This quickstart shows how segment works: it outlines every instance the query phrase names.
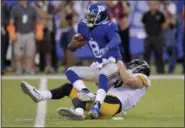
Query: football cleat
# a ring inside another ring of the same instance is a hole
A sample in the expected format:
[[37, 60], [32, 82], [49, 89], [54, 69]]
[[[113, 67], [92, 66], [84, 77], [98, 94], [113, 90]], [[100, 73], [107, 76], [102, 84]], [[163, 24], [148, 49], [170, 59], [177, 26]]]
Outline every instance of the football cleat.
[[88, 116], [92, 119], [97, 119], [99, 117], [100, 113], [100, 102], [95, 102], [94, 106], [91, 108], [88, 114]]
[[33, 101], [37, 103], [43, 100], [43, 99], [40, 93], [37, 89], [26, 82], [24, 81], [22, 81], [20, 85], [21, 87], [23, 92], [29, 96], [30, 96], [30, 97]]
[[68, 117], [69, 119], [76, 120], [84, 120], [85, 116], [84, 118], [84, 115], [78, 113], [72, 109], [66, 108], [59, 108], [58, 110], [58, 114], [64, 117]]
[[82, 89], [77, 95], [77, 96], [81, 101], [88, 102], [93, 102], [94, 101], [96, 96], [87, 89]]

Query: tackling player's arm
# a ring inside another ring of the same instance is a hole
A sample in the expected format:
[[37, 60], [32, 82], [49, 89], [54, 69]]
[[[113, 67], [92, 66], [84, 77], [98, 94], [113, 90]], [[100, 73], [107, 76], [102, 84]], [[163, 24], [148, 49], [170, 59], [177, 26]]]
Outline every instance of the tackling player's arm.
[[136, 75], [138, 76], [131, 74], [133, 73], [129, 73], [124, 64], [122, 61], [118, 61], [117, 64], [117, 66], [120, 72], [120, 75], [121, 79], [125, 85], [132, 87], [139, 88], [143, 88], [146, 84], [145, 78], [142, 77], [144, 76]]

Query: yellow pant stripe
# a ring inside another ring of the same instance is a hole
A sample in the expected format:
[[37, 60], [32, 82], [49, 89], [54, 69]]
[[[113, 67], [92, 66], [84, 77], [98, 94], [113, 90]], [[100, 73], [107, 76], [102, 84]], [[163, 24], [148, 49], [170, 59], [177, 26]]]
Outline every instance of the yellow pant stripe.
[[[118, 111], [120, 107], [120, 104], [115, 104], [105, 103], [105, 102], [101, 105], [100, 112], [102, 116], [108, 116], [110, 116], [108, 117], [115, 115]], [[86, 109], [87, 111], [90, 110], [90, 109], [93, 105], [93, 103], [86, 103]]]
[[72, 88], [72, 89], [69, 95], [70, 98], [73, 99], [77, 97], [78, 92], [76, 88]]

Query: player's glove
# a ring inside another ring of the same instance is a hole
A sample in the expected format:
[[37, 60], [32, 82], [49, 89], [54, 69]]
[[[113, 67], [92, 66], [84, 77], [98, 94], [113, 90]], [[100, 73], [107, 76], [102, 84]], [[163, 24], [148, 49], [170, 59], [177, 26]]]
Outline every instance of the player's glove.
[[104, 58], [102, 59], [102, 63], [97, 62], [97, 61], [94, 62], [89, 66], [95, 68], [99, 70], [106, 65], [110, 63], [116, 63], [116, 59], [113, 57], [109, 57], [108, 59]]
[[112, 57], [107, 58], [109, 59], [103, 58], [102, 61], [102, 66], [104, 66], [110, 63], [116, 63], [116, 59], [115, 58], [111, 56]]
[[102, 64], [96, 61], [94, 62], [90, 65], [90, 67], [94, 68], [98, 70], [99, 70], [104, 66]]
[[108, 58], [108, 62], [111, 63], [116, 63], [118, 61], [113, 57], [112, 56]]

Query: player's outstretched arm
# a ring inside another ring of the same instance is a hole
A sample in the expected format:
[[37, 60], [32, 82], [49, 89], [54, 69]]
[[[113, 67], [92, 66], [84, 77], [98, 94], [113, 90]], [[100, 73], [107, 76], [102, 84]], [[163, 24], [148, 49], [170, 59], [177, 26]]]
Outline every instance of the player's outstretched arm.
[[143, 82], [140, 78], [140, 77], [134, 75], [127, 70], [123, 62], [121, 60], [117, 62], [117, 66], [119, 70], [121, 79], [125, 85], [132, 87], [139, 88], [141, 88], [145, 86]]
[[111, 49], [116, 47], [120, 45], [121, 41], [120, 37], [118, 33], [118, 28], [116, 24], [112, 22], [112, 24], [111, 22], [108, 28], [107, 27], [108, 31], [107, 29], [108, 33], [108, 37], [110, 41], [107, 45], [107, 47], [109, 47]]

